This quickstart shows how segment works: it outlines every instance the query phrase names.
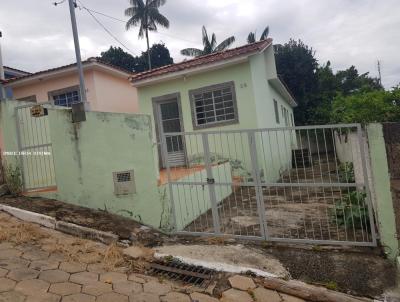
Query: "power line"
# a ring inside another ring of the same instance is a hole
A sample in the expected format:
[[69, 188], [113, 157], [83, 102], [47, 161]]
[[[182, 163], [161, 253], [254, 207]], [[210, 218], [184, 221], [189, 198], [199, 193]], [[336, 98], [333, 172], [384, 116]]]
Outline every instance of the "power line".
[[[112, 19], [112, 20], [120, 22], [126, 24], [127, 21], [98, 11], [85, 7], [80, 0], [77, 0], [82, 4], [82, 8], [83, 8], [89, 12], [96, 14], [101, 15], [108, 18]], [[199, 43], [189, 40], [183, 39], [177, 36], [169, 34], [162, 32], [157, 31], [154, 33], [156, 33], [167, 36], [183, 41], [198, 45], [197, 44]]]
[[133, 55], [136, 55], [135, 52], [134, 52], [122, 42], [111, 32], [92, 14], [89, 10], [86, 10], [92, 17], [107, 33], [117, 42]]

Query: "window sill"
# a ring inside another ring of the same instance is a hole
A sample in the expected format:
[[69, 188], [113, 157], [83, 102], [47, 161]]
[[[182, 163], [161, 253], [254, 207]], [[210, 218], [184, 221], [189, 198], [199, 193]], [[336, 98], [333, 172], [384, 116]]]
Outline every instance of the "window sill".
[[211, 128], [215, 128], [232, 125], [237, 124], [239, 124], [239, 120], [237, 119], [228, 121], [220, 122], [219, 122], [207, 124], [201, 125], [195, 125], [197, 124], [193, 123], [193, 130], [199, 130]]

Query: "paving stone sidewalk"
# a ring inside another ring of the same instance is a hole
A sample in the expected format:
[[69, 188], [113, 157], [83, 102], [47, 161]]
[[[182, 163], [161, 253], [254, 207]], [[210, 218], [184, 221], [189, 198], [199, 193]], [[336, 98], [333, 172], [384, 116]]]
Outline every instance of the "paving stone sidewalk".
[[[101, 256], [107, 250], [107, 246], [87, 240], [80, 239], [48, 229], [30, 224], [26, 224], [6, 214], [0, 212], [0, 302], [138, 302], [211, 302], [215, 301], [234, 302], [251, 302], [255, 301], [266, 302], [299, 302], [303, 300], [288, 296], [256, 286], [251, 278], [240, 276], [235, 276], [229, 279], [231, 287], [222, 293], [221, 297], [216, 298], [204, 293], [196, 292], [189, 293], [181, 284], [174, 283], [146, 275], [134, 273], [127, 273], [127, 268], [119, 267], [110, 270], [102, 260]], [[75, 250], [79, 257], [65, 252], [69, 250]], [[13, 237], [8, 239], [10, 230], [15, 230]]]

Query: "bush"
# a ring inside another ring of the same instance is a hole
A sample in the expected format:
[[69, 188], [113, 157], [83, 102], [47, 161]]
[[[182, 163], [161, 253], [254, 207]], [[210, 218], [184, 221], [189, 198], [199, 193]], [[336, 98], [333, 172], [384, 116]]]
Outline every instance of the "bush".
[[364, 124], [374, 122], [394, 122], [400, 120], [400, 88], [397, 87], [390, 91], [379, 90], [370, 92], [362, 92], [348, 96], [340, 95], [335, 98], [332, 105], [331, 122], [336, 123], [362, 123]]
[[341, 163], [338, 169], [339, 175], [339, 181], [342, 183], [354, 183], [355, 181], [354, 167], [352, 162], [343, 162], [345, 163]]
[[353, 224], [355, 229], [366, 229], [369, 225], [369, 221], [368, 208], [366, 204], [366, 193], [357, 191], [353, 191], [343, 197], [343, 200], [338, 200], [336, 203], [336, 209], [333, 210], [332, 213], [335, 217], [332, 219], [337, 220], [338, 225], [344, 225], [348, 228], [353, 228]]
[[22, 186], [23, 188], [22, 181], [22, 175], [20, 167], [18, 165], [6, 164], [4, 168], [5, 178], [5, 183], [6, 183], [9, 190], [12, 195], [19, 195], [22, 191]]

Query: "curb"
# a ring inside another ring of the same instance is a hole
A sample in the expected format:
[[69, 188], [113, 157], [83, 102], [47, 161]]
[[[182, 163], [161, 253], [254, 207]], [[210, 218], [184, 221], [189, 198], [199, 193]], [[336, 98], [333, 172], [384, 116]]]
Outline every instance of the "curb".
[[83, 238], [88, 239], [99, 241], [105, 244], [109, 245], [109, 244], [117, 242], [119, 238], [117, 235], [85, 227], [70, 223], [62, 221], [56, 221], [55, 230], [72, 235]]
[[119, 238], [117, 235], [110, 233], [96, 230], [91, 228], [85, 227], [75, 224], [62, 221], [58, 221], [53, 217], [9, 206], [0, 204], [0, 211], [3, 211], [17, 218], [27, 222], [32, 222], [47, 228], [52, 229], [82, 238], [96, 240], [108, 245], [109, 244], [117, 242]]
[[56, 219], [52, 217], [45, 215], [28, 211], [21, 209], [1, 204], [0, 205], [0, 210], [1, 210], [17, 218], [25, 221], [34, 223], [38, 224], [47, 228], [54, 229], [56, 228]]

